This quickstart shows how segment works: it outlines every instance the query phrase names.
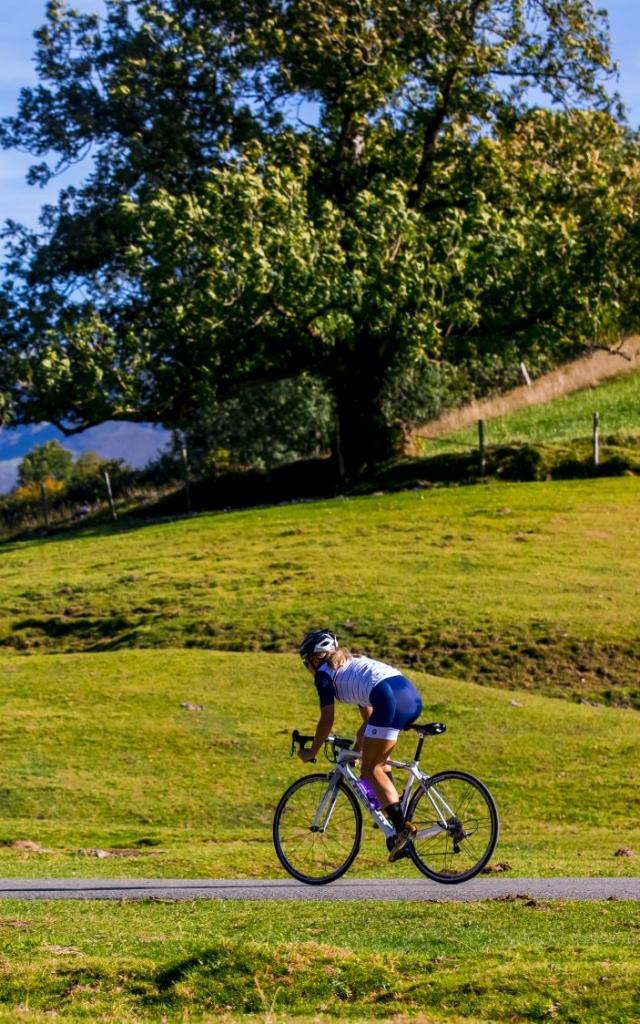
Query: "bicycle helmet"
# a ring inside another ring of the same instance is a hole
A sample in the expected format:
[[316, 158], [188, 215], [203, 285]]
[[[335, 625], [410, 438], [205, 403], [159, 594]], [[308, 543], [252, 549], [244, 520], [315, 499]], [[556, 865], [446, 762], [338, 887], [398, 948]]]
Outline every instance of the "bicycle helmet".
[[317, 653], [330, 653], [338, 648], [338, 638], [333, 632], [327, 629], [317, 629], [306, 634], [299, 648], [299, 652], [305, 666], [308, 667], [311, 656]]

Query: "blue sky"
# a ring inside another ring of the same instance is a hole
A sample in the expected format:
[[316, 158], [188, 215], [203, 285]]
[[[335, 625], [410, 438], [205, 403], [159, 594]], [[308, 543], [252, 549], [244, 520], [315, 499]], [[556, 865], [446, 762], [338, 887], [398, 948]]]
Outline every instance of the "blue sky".
[[[59, 439], [64, 446], [77, 454], [92, 449], [107, 458], [121, 458], [134, 467], [144, 466], [165, 446], [170, 436], [168, 432], [156, 427], [126, 423], [108, 422], [67, 439], [55, 428], [47, 424], [37, 424], [15, 430], [0, 430], [0, 494], [9, 491], [15, 483], [17, 468], [22, 457], [35, 445], [53, 438]], [[45, 0], [0, 0], [0, 117], [15, 113], [20, 88], [36, 81], [33, 64], [34, 42], [31, 34], [43, 21]], [[55, 200], [60, 187], [81, 180], [87, 170], [81, 164], [43, 189], [28, 186], [25, 181], [26, 170], [36, 160], [28, 155], [0, 150], [0, 224], [8, 218], [33, 226], [37, 224], [39, 210], [44, 203]], [[74, 0], [73, 6], [82, 11], [101, 10], [100, 0]]]
[[[14, 485], [16, 466], [32, 445], [57, 436], [76, 453], [91, 447], [106, 457], [122, 457], [132, 465], [145, 465], [167, 441], [168, 433], [152, 427], [117, 423], [104, 425], [65, 441], [54, 428], [42, 424], [15, 431], [0, 431], [0, 494]], [[45, 0], [0, 0], [0, 117], [14, 113], [20, 88], [36, 81], [33, 63], [34, 43], [32, 33], [43, 21]], [[604, 0], [596, 5], [609, 11], [613, 54], [620, 66], [618, 89], [627, 107], [630, 123], [636, 128], [640, 123], [640, 0]], [[40, 207], [46, 202], [55, 200], [59, 187], [81, 180], [86, 170], [80, 164], [44, 189], [26, 186], [25, 174], [33, 158], [21, 153], [0, 151], [0, 224], [9, 218], [35, 227]], [[80, 11], [101, 11], [102, 0], [74, 0], [73, 6]]]

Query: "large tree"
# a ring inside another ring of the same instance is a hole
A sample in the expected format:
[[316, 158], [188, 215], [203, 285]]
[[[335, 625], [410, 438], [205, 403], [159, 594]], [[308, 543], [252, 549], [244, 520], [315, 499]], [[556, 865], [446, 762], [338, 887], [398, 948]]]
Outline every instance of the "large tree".
[[23, 486], [35, 483], [40, 484], [49, 479], [62, 482], [66, 482], [71, 476], [73, 467], [73, 453], [65, 448], [56, 440], [50, 440], [41, 445], [34, 446], [28, 454], [24, 456], [18, 467], [18, 483]]
[[[343, 458], [350, 473], [391, 453], [397, 434], [383, 411], [383, 387], [391, 369], [407, 359], [459, 358], [503, 345], [610, 337], [637, 317], [635, 208], [639, 181], [637, 139], [618, 121], [605, 89], [610, 63], [605, 17], [587, 0], [261, 0], [232, 5], [213, 0], [107, 0], [105, 20], [72, 14], [59, 0], [52, 0], [38, 41], [38, 67], [44, 85], [23, 92], [18, 116], [5, 122], [4, 141], [43, 155], [54, 149], [64, 165], [92, 146], [95, 162], [83, 188], [62, 192], [58, 206], [45, 212], [40, 235], [14, 229], [5, 306], [0, 384], [5, 420], [50, 419], [70, 432], [109, 418], [152, 420], [179, 427], [193, 412], [247, 384], [309, 372], [323, 377], [335, 397]], [[48, 165], [38, 165], [34, 180], [52, 173]], [[554, 111], [536, 108], [542, 95]]]

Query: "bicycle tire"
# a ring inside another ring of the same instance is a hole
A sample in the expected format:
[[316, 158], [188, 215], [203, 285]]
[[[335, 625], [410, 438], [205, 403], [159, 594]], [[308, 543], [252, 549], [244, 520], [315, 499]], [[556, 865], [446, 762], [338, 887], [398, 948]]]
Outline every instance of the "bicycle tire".
[[[348, 843], [348, 851], [340, 863], [331, 870], [323, 874], [310, 873], [310, 869], [302, 870], [300, 864], [291, 863], [291, 852], [287, 853], [283, 844], [282, 827], [283, 817], [288, 805], [291, 809], [295, 795], [306, 786], [318, 783], [318, 800], [313, 795], [309, 802], [311, 820], [328, 785], [328, 775], [316, 773], [312, 775], [304, 776], [297, 780], [285, 791], [276, 808], [273, 824], [273, 840], [276, 853], [282, 865], [289, 874], [297, 880], [310, 885], [320, 885], [327, 884], [341, 877], [350, 867], [359, 851], [362, 837], [362, 812], [355, 796], [341, 779], [336, 786], [338, 793], [346, 798], [345, 811], [349, 807], [353, 812], [353, 837]], [[306, 819], [303, 815], [301, 823], [293, 826], [299, 831], [299, 837], [304, 841], [304, 828]], [[326, 833], [314, 833], [310, 843], [311, 850], [318, 844], [318, 836]]]
[[[487, 786], [469, 772], [450, 770], [437, 773], [425, 780], [427, 791], [452, 781], [466, 784], [474, 790], [487, 811], [488, 835], [481, 851], [476, 855], [472, 853], [474, 847], [469, 841], [471, 836], [476, 834], [477, 830], [469, 833], [458, 841], [458, 854], [463, 843], [467, 843], [465, 850], [475, 857], [474, 862], [465, 870], [454, 873], [452, 868], [447, 867], [447, 857], [452, 858], [457, 856], [454, 840], [444, 830], [440, 837], [433, 837], [424, 840], [424, 846], [419, 840], [409, 845], [409, 852], [414, 863], [425, 876], [442, 884], [459, 884], [473, 878], [485, 867], [494, 851], [499, 837], [499, 817], [496, 804]], [[422, 824], [435, 823], [437, 819], [426, 792], [420, 787], [413, 796], [408, 811], [408, 819], [420, 828]], [[431, 818], [421, 822], [420, 803], [427, 801]], [[426, 862], [425, 857], [428, 853], [431, 858], [442, 862], [441, 870], [436, 870]], [[438, 851], [436, 844], [437, 838], [446, 837], [443, 850]], [[467, 817], [467, 827], [484, 819]], [[464, 816], [461, 808], [461, 824], [464, 829]], [[451, 843], [451, 851], [448, 850], [448, 839]]]

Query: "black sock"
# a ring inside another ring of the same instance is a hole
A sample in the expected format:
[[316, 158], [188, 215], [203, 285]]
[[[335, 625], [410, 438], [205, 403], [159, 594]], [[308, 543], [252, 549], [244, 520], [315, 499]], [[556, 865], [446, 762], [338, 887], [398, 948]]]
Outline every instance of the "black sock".
[[404, 815], [401, 808], [401, 804], [399, 801], [388, 805], [383, 809], [389, 820], [396, 830], [398, 832], [404, 827]]

